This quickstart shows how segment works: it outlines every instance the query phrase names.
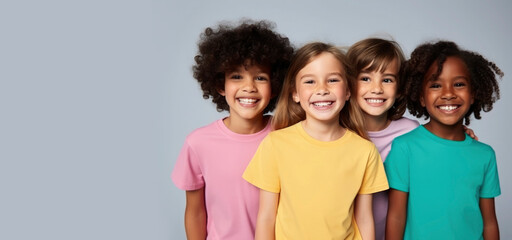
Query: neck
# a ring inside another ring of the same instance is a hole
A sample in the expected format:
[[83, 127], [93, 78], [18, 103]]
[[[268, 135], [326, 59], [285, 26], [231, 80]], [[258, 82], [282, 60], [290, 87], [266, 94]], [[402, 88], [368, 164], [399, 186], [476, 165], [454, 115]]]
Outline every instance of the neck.
[[346, 129], [341, 126], [337, 120], [333, 122], [327, 123], [323, 122], [319, 122], [306, 119], [306, 120], [302, 121], [301, 123], [306, 133], [315, 139], [327, 142], [336, 140], [342, 137], [346, 133]]
[[226, 126], [229, 129], [233, 132], [240, 134], [251, 134], [256, 133], [264, 129], [266, 126], [269, 120], [269, 116], [263, 116], [253, 119], [243, 119], [235, 118], [231, 116], [229, 116], [223, 120], [223, 122]]
[[459, 124], [453, 125], [444, 125], [432, 124], [432, 122], [427, 123], [423, 126], [432, 133], [437, 136], [444, 139], [456, 141], [461, 141], [465, 140], [465, 132], [461, 121]]
[[379, 116], [373, 116], [366, 114], [364, 114], [365, 126], [366, 131], [370, 132], [374, 132], [383, 130], [387, 127], [388, 127], [391, 122], [391, 120], [387, 119], [387, 115], [386, 114]]

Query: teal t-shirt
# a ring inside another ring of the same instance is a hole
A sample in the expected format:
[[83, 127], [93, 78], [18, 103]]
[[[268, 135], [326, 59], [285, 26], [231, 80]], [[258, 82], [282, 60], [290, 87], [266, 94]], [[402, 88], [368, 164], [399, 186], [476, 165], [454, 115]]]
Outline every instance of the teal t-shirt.
[[483, 221], [479, 206], [479, 198], [493, 198], [501, 194], [499, 183], [497, 167], [494, 150], [488, 145], [474, 140], [466, 135], [465, 141], [453, 141], [440, 138], [430, 132], [422, 125], [410, 132], [398, 137], [393, 141], [391, 150], [384, 164], [390, 188], [408, 193], [407, 220], [403, 239], [483, 239]]

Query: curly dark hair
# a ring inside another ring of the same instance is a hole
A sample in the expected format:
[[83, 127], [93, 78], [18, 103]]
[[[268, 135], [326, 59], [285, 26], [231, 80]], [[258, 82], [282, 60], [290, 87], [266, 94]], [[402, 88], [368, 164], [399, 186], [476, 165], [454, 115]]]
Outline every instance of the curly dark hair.
[[487, 112], [492, 110], [494, 102], [499, 99], [500, 95], [498, 82], [496, 78], [497, 74], [501, 79], [504, 74], [495, 64], [477, 53], [461, 49], [453, 42], [447, 41], [440, 41], [435, 43], [426, 43], [419, 46], [411, 53], [411, 58], [406, 62], [403, 79], [406, 81], [405, 89], [405, 93], [407, 97], [407, 107], [409, 111], [413, 116], [420, 117], [425, 116], [425, 120], [430, 117], [425, 108], [421, 106], [420, 98], [423, 90], [423, 82], [426, 74], [432, 64], [437, 64], [437, 71], [433, 77], [436, 78], [441, 74], [446, 57], [459, 57], [466, 65], [470, 74], [470, 81], [472, 92], [474, 96], [474, 102], [464, 117], [465, 125], [469, 125], [471, 113], [477, 119], [481, 119], [481, 111]]
[[[218, 90], [224, 90], [225, 78], [225, 73], [245, 63], [256, 64], [270, 67], [270, 77], [272, 96], [277, 96], [281, 90], [282, 84], [294, 50], [290, 43], [288, 38], [273, 31], [274, 24], [268, 21], [261, 21], [255, 22], [251, 20], [244, 20], [238, 26], [234, 26], [227, 24], [220, 24], [215, 28], [207, 27], [201, 35], [198, 45], [199, 49], [199, 53], [194, 58], [196, 63], [193, 67], [194, 78], [200, 83], [204, 99], [212, 98], [212, 102], [216, 104], [217, 111], [229, 110], [229, 106], [226, 101], [225, 97], [220, 94]], [[273, 110], [277, 101], [277, 97], [273, 97], [265, 109], [263, 113], [267, 113]]]

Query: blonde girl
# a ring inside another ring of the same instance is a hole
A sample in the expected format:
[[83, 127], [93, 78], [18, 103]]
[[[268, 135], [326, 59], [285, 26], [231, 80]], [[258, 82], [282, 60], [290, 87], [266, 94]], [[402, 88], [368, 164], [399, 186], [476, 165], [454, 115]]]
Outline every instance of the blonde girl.
[[366, 137], [361, 113], [356, 102], [350, 99], [354, 84], [351, 70], [343, 53], [332, 45], [317, 42], [306, 45], [298, 50], [292, 61], [277, 106], [272, 126], [277, 130], [272, 132], [263, 140], [243, 175], [246, 180], [260, 189], [260, 206], [257, 220], [256, 239], [374, 239], [372, 207], [372, 194], [388, 189], [387, 179], [377, 149]]

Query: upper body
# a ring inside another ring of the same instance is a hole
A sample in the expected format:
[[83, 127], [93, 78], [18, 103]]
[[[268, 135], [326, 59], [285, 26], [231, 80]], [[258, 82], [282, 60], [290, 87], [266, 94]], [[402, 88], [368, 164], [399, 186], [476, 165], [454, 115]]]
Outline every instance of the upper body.
[[[419, 124], [416, 120], [412, 120], [408, 118], [403, 117], [399, 119], [391, 121], [389, 125], [385, 129], [378, 131], [368, 131], [368, 134], [371, 140], [376, 146], [380, 154], [382, 160], [385, 161], [388, 154], [391, 149], [391, 144], [394, 138], [409, 132], [418, 126]], [[376, 235], [376, 239], [384, 239], [385, 226], [388, 207], [388, 194], [387, 190], [382, 192], [378, 192], [373, 195], [373, 213], [375, 225]]]
[[297, 123], [293, 126], [272, 132], [264, 139], [246, 170], [243, 176], [247, 181], [264, 190], [280, 194], [277, 212], [275, 231], [275, 239], [361, 239], [358, 229], [354, 220], [354, 198], [359, 194], [369, 194], [385, 190], [388, 188], [383, 166], [378, 153], [374, 145], [351, 131], [347, 131], [343, 136], [337, 140], [325, 142], [317, 140], [306, 133], [301, 124]]
[[211, 99], [218, 111], [229, 111], [228, 117], [190, 135], [177, 162], [173, 177], [178, 186], [186, 190], [185, 229], [188, 239], [252, 239], [254, 235], [255, 222], [258, 197], [257, 191], [244, 183], [241, 178], [241, 173], [252, 156], [258, 144], [269, 130], [269, 118], [263, 115], [273, 110], [294, 50], [287, 38], [273, 30], [274, 24], [267, 21], [242, 20], [239, 24], [234, 25], [224, 22], [213, 27], [208, 27], [202, 32], [198, 45], [198, 53], [194, 58], [193, 75], [200, 85], [203, 99]]
[[441, 138], [428, 131], [423, 125], [410, 132], [397, 138], [393, 142], [392, 148], [384, 164], [389, 182], [390, 188], [408, 193], [407, 212], [404, 239], [483, 239], [483, 222], [479, 204], [480, 198], [494, 198], [500, 194], [500, 189], [495, 154], [491, 147], [475, 140], [466, 135], [464, 141], [454, 141]]
[[262, 139], [270, 132], [270, 121], [264, 129], [254, 134], [237, 134], [228, 129], [221, 119], [206, 126], [198, 129], [187, 137], [172, 173], [172, 179], [177, 187], [184, 190], [193, 190], [204, 188], [205, 202], [207, 214], [207, 239], [252, 239], [254, 235], [255, 224], [258, 210], [259, 189], [244, 181], [241, 176]]
[[499, 239], [499, 228], [495, 212], [494, 197], [500, 194], [495, 155], [491, 147], [471, 139], [464, 132], [464, 125], [468, 125], [473, 114], [476, 119], [481, 119], [480, 111], [490, 111], [494, 102], [500, 95], [495, 75], [503, 76], [501, 70], [494, 64], [475, 52], [460, 49], [455, 43], [447, 41], [440, 41], [433, 43], [424, 43], [414, 50], [404, 69], [405, 91], [407, 98], [407, 107], [413, 116], [429, 119], [426, 124], [395, 140], [385, 165], [393, 188], [389, 191], [389, 207], [386, 228], [386, 239], [481, 239], [492, 240]]

